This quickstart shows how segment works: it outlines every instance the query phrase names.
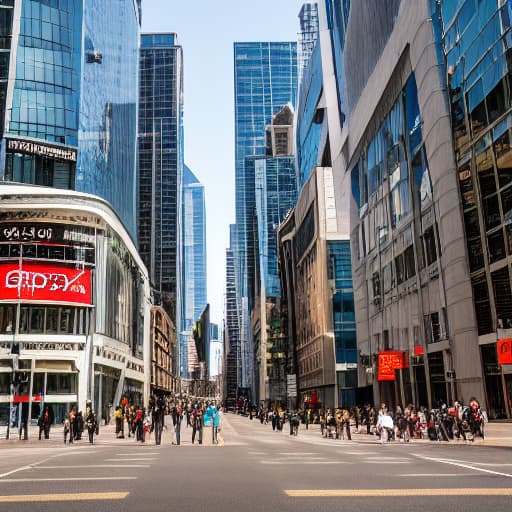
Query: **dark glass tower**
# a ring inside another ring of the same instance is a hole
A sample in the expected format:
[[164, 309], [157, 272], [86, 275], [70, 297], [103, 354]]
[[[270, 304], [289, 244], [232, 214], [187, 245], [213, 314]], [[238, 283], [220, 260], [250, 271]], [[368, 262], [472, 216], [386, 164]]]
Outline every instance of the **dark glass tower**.
[[[139, 9], [134, 9], [134, 0], [118, 0], [114, 13], [110, 0], [66, 1], [25, 0], [16, 3], [11, 0], [0, 3], [0, 103], [2, 143], [0, 174], [1, 180], [77, 190], [97, 195], [109, 201], [135, 240], [136, 236], [136, 109], [138, 89], [137, 81], [139, 32]], [[19, 7], [19, 16], [13, 16], [13, 10]]]
[[242, 387], [254, 388], [253, 350], [250, 332], [250, 316], [252, 289], [254, 281], [254, 263], [253, 259], [255, 236], [254, 216], [255, 204], [254, 160], [245, 158], [260, 155], [265, 157], [265, 127], [272, 121], [272, 117], [289, 101], [295, 108], [297, 89], [297, 46], [295, 42], [252, 42], [248, 43], [236, 42], [234, 46], [235, 118], [235, 157], [237, 250], [235, 255], [237, 298], [240, 320]]
[[182, 48], [177, 43], [176, 33], [142, 34], [140, 56], [139, 143], [139, 242], [140, 252], [150, 272], [150, 277], [157, 301], [162, 304], [179, 327], [181, 312], [181, 287], [176, 284], [181, 282], [181, 251], [182, 229], [181, 221], [182, 197], [183, 155], [182, 119], [183, 107], [182, 97], [183, 87]]

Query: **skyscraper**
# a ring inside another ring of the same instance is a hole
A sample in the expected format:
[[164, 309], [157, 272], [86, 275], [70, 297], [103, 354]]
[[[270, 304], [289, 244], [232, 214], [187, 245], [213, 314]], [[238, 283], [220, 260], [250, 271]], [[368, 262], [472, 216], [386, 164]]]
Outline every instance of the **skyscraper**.
[[225, 386], [225, 398], [231, 401], [230, 404], [237, 398], [237, 393], [241, 380], [240, 340], [239, 321], [236, 292], [235, 262], [234, 258], [236, 238], [236, 225], [230, 224], [230, 245], [226, 252], [226, 265], [225, 320], [224, 338], [225, 342], [224, 352]]
[[204, 187], [185, 164], [183, 180], [183, 308], [182, 323], [180, 327], [180, 346], [181, 350], [180, 361], [180, 373], [182, 377], [187, 377], [188, 357], [187, 351], [189, 338], [192, 332], [192, 328], [207, 304], [206, 238], [206, 217]]
[[254, 228], [255, 196], [254, 165], [248, 164], [245, 157], [265, 155], [265, 128], [271, 121], [274, 114], [289, 102], [295, 107], [297, 88], [297, 46], [295, 42], [235, 42], [234, 46], [235, 116], [235, 158], [237, 249], [235, 256], [237, 295], [237, 304], [240, 320], [242, 379], [242, 387], [254, 388], [253, 348], [251, 339], [249, 315], [253, 293], [254, 271], [254, 262], [252, 258], [254, 251], [255, 232]]
[[111, 2], [105, 0], [65, 2], [50, 2], [39, 0], [26, 0], [15, 4], [20, 8], [19, 17], [13, 15], [15, 2], [2, 2], [2, 42], [0, 74], [0, 101], [2, 145], [1, 180], [81, 191], [97, 195], [110, 202], [132, 236], [136, 240], [136, 118], [139, 27], [139, 8], [134, 9], [134, 0], [122, 0], [116, 3], [116, 10], [113, 16]]
[[299, 82], [301, 85], [303, 71], [306, 66], [315, 46], [319, 31], [318, 6], [316, 2], [305, 2], [300, 11], [298, 17], [299, 17], [300, 29], [298, 36], [298, 72]]
[[176, 33], [152, 33], [142, 34], [140, 56], [139, 143], [139, 240], [140, 252], [148, 268], [157, 301], [163, 305], [176, 325], [180, 325], [181, 305], [181, 275], [182, 211], [183, 147], [182, 115], [183, 111], [183, 81], [182, 48], [178, 45]]
[[266, 157], [246, 157], [246, 163], [249, 158], [254, 158], [255, 176], [255, 202], [256, 206], [255, 223], [257, 244], [254, 256], [257, 268], [255, 284], [255, 296], [251, 313], [251, 331], [254, 342], [256, 363], [255, 374], [258, 385], [257, 403], [272, 403], [283, 402], [286, 398], [286, 366], [285, 341], [281, 327], [281, 319], [280, 284], [278, 268], [277, 230], [286, 215], [295, 205], [297, 199], [298, 183], [293, 152], [293, 108], [288, 103], [275, 115], [266, 130]]

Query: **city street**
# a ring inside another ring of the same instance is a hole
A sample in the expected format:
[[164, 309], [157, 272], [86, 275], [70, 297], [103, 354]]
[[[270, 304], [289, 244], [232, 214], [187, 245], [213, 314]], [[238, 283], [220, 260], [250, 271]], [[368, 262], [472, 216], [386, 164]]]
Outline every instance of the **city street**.
[[[97, 510], [120, 511], [252, 511], [324, 511], [338, 509], [365, 511], [396, 510], [401, 507], [473, 511], [491, 508], [498, 511], [509, 509], [512, 492], [512, 448], [488, 446], [477, 443], [473, 445], [422, 442], [379, 444], [370, 436], [354, 434], [352, 442], [320, 438], [318, 425], [312, 425], [307, 433], [302, 425], [298, 437], [289, 437], [287, 426], [283, 432], [273, 432], [270, 426], [245, 417], [228, 414], [223, 417], [222, 438], [218, 446], [211, 446], [210, 429], [205, 429], [205, 445], [190, 444], [191, 428], [182, 428], [182, 446], [173, 446], [167, 430], [162, 446], [155, 446], [151, 440], [143, 445], [137, 444], [132, 439], [116, 440], [109, 426], [103, 429], [94, 447], [86, 443], [64, 446], [57, 435], [48, 442], [31, 441], [25, 445], [19, 442], [2, 442], [0, 468], [0, 511], [68, 511]], [[509, 424], [501, 431], [510, 432]]]

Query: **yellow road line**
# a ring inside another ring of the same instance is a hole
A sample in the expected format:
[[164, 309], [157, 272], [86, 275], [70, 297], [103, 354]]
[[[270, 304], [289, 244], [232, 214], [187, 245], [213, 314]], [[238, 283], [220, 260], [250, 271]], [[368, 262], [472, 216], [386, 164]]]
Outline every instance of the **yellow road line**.
[[0, 496], [0, 503], [13, 503], [36, 502], [52, 502], [75, 501], [102, 500], [121, 500], [126, 498], [129, 494], [129, 492], [99, 492], [97, 493], [55, 494], [20, 495], [14, 495]]
[[422, 496], [512, 496], [512, 488], [428, 488], [424, 489], [337, 489], [315, 490], [284, 490], [285, 494], [291, 497], [399, 497]]

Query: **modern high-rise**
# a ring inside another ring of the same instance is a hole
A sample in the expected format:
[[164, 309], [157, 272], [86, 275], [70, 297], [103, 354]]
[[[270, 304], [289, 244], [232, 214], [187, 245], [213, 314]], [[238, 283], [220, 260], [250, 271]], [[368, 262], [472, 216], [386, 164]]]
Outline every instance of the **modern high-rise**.
[[185, 164], [183, 178], [183, 273], [183, 305], [182, 322], [180, 328], [180, 373], [182, 377], [188, 378], [188, 340], [191, 335], [193, 326], [207, 304], [207, 278], [206, 255], [206, 223], [205, 194], [204, 187], [189, 168]]
[[109, 0], [79, 1], [7, 0], [0, 7], [2, 22], [0, 28], [1, 47], [0, 54], [0, 129], [1, 141], [0, 180], [75, 190], [100, 196], [111, 204], [134, 240], [136, 240], [136, 206], [137, 200], [136, 157], [137, 109], [138, 84], [137, 79], [140, 18], [140, 0], [122, 0], [116, 3], [115, 13]]
[[293, 150], [293, 135], [294, 113], [292, 106], [287, 103], [273, 117], [272, 121], [266, 128], [266, 157], [246, 157], [246, 166], [249, 159], [253, 160], [255, 179], [255, 199], [256, 209], [254, 222], [256, 234], [256, 240], [254, 257], [256, 270], [255, 274], [254, 293], [251, 314], [251, 332], [254, 341], [256, 392], [255, 403], [276, 404], [286, 402], [286, 357], [285, 340], [281, 327], [281, 299], [278, 265], [277, 230], [287, 213], [295, 207], [298, 191], [298, 183]]
[[181, 307], [182, 245], [182, 200], [183, 162], [183, 68], [182, 47], [178, 44], [176, 33], [149, 33], [141, 35], [140, 64], [139, 130], [138, 138], [139, 160], [139, 196], [138, 227], [140, 252], [148, 268], [156, 302], [162, 304], [176, 325], [180, 326]]
[[302, 81], [302, 75], [307, 63], [311, 56], [317, 40], [319, 31], [318, 6], [316, 2], [312, 2], [306, 1], [303, 5], [298, 15], [300, 28], [298, 35], [298, 69], [299, 85]]
[[250, 330], [250, 313], [254, 292], [254, 263], [253, 258], [256, 235], [253, 221], [255, 209], [255, 182], [254, 167], [246, 157], [265, 156], [266, 139], [265, 129], [273, 117], [288, 102], [295, 108], [297, 91], [297, 44], [293, 42], [234, 42], [235, 128], [235, 161], [237, 248], [235, 256], [238, 313], [240, 318], [240, 333], [242, 376], [241, 387], [254, 389], [254, 353]]
[[224, 337], [224, 397], [232, 403], [237, 397], [238, 390], [241, 380], [241, 365], [240, 342], [239, 319], [237, 305], [235, 267], [235, 261], [234, 257], [236, 237], [236, 225], [230, 224], [230, 246], [226, 250], [226, 279], [225, 302], [225, 311], [224, 316], [225, 320]]

